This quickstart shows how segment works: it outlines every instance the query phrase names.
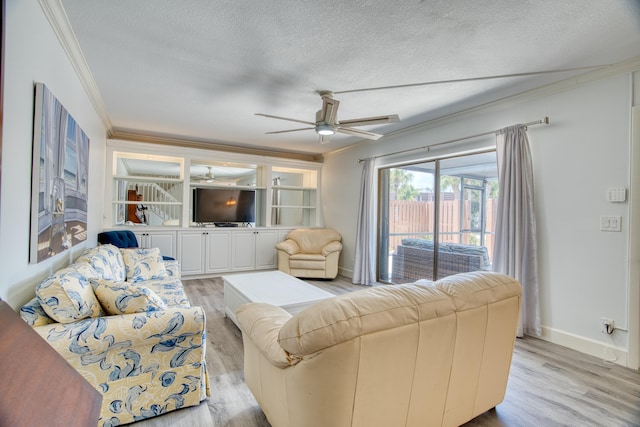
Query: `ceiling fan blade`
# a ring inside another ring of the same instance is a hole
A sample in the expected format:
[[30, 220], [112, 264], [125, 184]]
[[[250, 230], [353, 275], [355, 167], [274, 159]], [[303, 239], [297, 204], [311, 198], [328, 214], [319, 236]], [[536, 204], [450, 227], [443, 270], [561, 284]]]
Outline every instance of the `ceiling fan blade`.
[[320, 138], [319, 139], [321, 144], [325, 144], [330, 142], [330, 136], [328, 135], [319, 135]]
[[277, 119], [295, 122], [311, 125], [315, 126], [315, 123], [312, 122], [295, 119], [278, 116], [271, 115], [260, 113], [255, 113], [255, 115], [261, 116], [269, 118]]
[[267, 132], [264, 134], [275, 134], [293, 132], [305, 130], [312, 130], [316, 128], [314, 127], [307, 127], [305, 128], [292, 129], [288, 130], [276, 131]]
[[376, 125], [381, 124], [396, 123], [400, 121], [399, 116], [397, 115], [389, 115], [385, 116], [380, 116], [364, 118], [344, 120], [339, 122], [339, 125], [347, 127], [360, 126]]
[[317, 118], [319, 122], [323, 122], [329, 124], [336, 124], [338, 105], [339, 107], [339, 101], [328, 97], [322, 97], [323, 103], [319, 119]]
[[360, 137], [373, 140], [376, 140], [382, 137], [383, 135], [357, 129], [349, 128], [338, 127], [336, 131], [342, 133]]

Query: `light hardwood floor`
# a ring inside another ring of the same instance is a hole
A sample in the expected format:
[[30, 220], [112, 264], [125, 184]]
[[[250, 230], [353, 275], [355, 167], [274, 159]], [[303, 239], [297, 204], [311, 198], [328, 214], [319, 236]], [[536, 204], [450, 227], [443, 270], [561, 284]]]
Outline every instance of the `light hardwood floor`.
[[[640, 373], [534, 338], [517, 339], [505, 401], [495, 408], [464, 425], [478, 427], [499, 427], [596, 426], [601, 427], [640, 426]], [[243, 359], [241, 333], [223, 313], [223, 286], [220, 278], [183, 281], [192, 305], [204, 306], [207, 317], [207, 361], [211, 385], [212, 396], [198, 407], [185, 409], [133, 425], [137, 427], [211, 426], [222, 427], [270, 427], [268, 422], [243, 381]], [[338, 277], [335, 281], [308, 281], [313, 284], [332, 293], [339, 294], [363, 288]]]

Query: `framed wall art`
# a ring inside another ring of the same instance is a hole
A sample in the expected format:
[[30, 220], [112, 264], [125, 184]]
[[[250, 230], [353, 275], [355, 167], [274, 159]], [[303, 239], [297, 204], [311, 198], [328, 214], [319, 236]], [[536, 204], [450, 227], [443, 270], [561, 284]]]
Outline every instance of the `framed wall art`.
[[37, 263], [54, 256], [85, 240], [87, 231], [88, 170], [89, 152], [89, 139], [73, 118], [43, 83], [35, 83], [35, 92], [31, 202], [30, 247], [29, 263]]

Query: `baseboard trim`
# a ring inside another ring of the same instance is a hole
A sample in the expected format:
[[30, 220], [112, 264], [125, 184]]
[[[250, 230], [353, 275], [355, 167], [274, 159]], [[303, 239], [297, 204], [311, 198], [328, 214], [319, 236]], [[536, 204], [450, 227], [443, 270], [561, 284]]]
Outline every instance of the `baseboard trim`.
[[559, 345], [599, 358], [603, 360], [623, 366], [628, 368], [628, 353], [627, 349], [597, 341], [580, 336], [555, 329], [549, 327], [543, 326], [541, 339]]
[[348, 278], [353, 279], [353, 270], [344, 268], [344, 267], [339, 266], [338, 269], [338, 273], [339, 275], [344, 276]]

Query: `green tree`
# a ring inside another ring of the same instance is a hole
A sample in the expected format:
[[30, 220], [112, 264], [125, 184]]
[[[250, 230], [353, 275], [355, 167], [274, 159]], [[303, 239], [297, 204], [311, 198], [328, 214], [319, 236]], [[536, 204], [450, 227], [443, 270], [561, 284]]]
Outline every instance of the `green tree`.
[[400, 200], [417, 200], [419, 194], [419, 190], [412, 185], [408, 184], [400, 188], [397, 195], [399, 201]]
[[391, 198], [397, 200], [416, 200], [419, 194], [419, 190], [413, 186], [412, 182], [413, 180], [413, 174], [403, 169], [398, 169], [394, 168], [390, 170], [390, 185], [392, 192]]
[[489, 188], [489, 193], [487, 197], [490, 198], [498, 198], [499, 188], [499, 183], [497, 179], [496, 180], [492, 180], [487, 182], [487, 184]]
[[458, 194], [460, 190], [461, 179], [459, 177], [447, 175], [443, 175], [440, 179], [440, 185], [441, 191], [446, 192], [452, 192]]

